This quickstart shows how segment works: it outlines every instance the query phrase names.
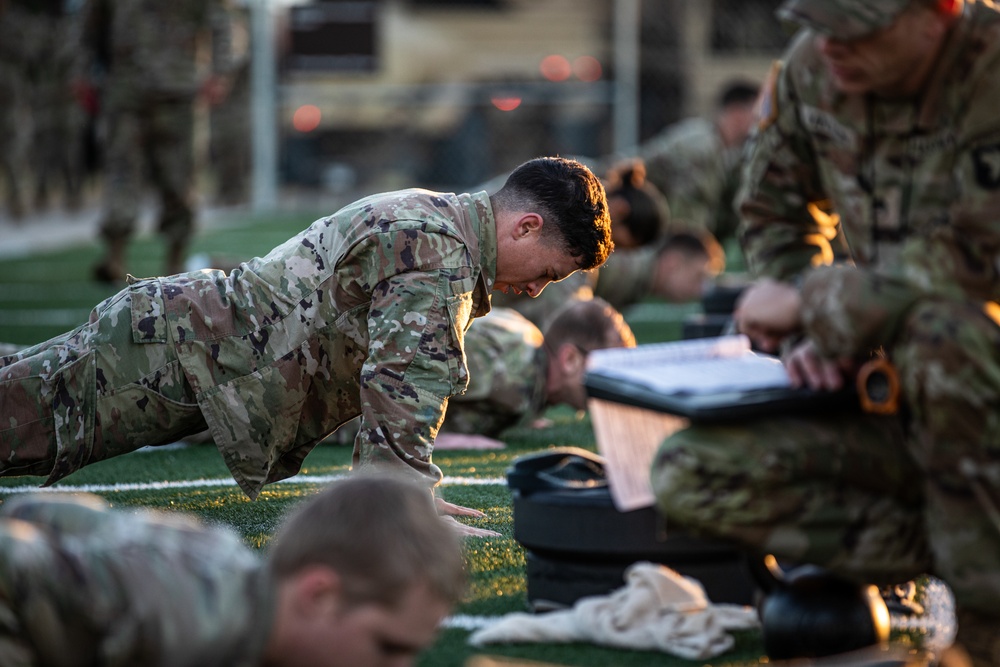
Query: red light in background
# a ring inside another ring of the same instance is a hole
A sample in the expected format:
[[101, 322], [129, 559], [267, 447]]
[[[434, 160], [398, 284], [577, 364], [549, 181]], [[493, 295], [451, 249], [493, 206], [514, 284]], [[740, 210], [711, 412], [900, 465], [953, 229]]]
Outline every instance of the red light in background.
[[593, 82], [599, 80], [602, 76], [602, 67], [599, 61], [595, 58], [591, 56], [579, 56], [573, 62], [573, 70], [576, 76], [581, 80], [587, 82]]
[[305, 133], [313, 131], [319, 126], [322, 116], [321, 110], [317, 106], [308, 104], [299, 107], [293, 114], [292, 125], [297, 131]]
[[511, 96], [495, 96], [491, 98], [492, 105], [502, 111], [511, 111], [519, 107], [523, 98]]
[[563, 55], [549, 55], [542, 59], [539, 69], [543, 77], [553, 82], [563, 81], [569, 78], [572, 73], [572, 69], [568, 60]]

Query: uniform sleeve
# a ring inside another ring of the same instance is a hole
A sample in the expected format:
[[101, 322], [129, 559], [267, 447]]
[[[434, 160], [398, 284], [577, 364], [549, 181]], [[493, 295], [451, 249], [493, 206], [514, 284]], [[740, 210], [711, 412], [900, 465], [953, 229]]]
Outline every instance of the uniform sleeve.
[[889, 277], [848, 266], [821, 267], [811, 272], [802, 287], [802, 317], [805, 330], [821, 354], [830, 358], [852, 357], [893, 342], [907, 311], [924, 293], [903, 279]]
[[798, 117], [796, 94], [786, 68], [777, 62], [763, 88], [759, 127], [750, 142], [740, 190], [736, 202], [741, 214], [740, 238], [750, 270], [756, 275], [788, 280], [816, 265], [827, 263], [832, 257], [830, 245], [809, 210], [809, 204], [824, 200], [813, 151]]
[[434, 440], [443, 420], [449, 397], [464, 390], [468, 383], [468, 373], [464, 353], [464, 335], [472, 318], [472, 296], [476, 280], [470, 267], [406, 271], [387, 278], [375, 287], [369, 312], [369, 352], [361, 374], [361, 422], [355, 448], [355, 462], [361, 465], [381, 464], [410, 467], [434, 485], [441, 480], [442, 472], [431, 461]]

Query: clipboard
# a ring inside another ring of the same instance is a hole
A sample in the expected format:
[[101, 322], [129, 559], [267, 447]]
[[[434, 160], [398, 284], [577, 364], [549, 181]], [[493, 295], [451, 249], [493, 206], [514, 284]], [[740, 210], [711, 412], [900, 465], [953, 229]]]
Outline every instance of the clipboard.
[[609, 377], [598, 372], [587, 372], [584, 382], [589, 397], [684, 417], [694, 422], [718, 422], [744, 420], [773, 414], [793, 412], [797, 413], [854, 407], [858, 406], [858, 397], [852, 389], [845, 389], [835, 392], [813, 390], [805, 388], [769, 388], [723, 392], [707, 394], [685, 393], [664, 394], [655, 392], [644, 386], [626, 383], [619, 378]]
[[[708, 422], [743, 420], [770, 414], [846, 408], [859, 406], [856, 390], [849, 388], [834, 392], [792, 387], [777, 357], [753, 352], [746, 336], [733, 335], [670, 343], [661, 343], [593, 352], [584, 377], [584, 385], [589, 397], [685, 417], [691, 421]], [[693, 377], [665, 383], [662, 377], [686, 372], [695, 363]], [[720, 389], [715, 389], [702, 376], [706, 371], [717, 370]]]
[[745, 336], [736, 335], [591, 352], [584, 378], [598, 449], [605, 458], [609, 489], [616, 508], [623, 512], [650, 506], [656, 502], [649, 481], [649, 470], [657, 449], [665, 438], [693, 422], [710, 423], [749, 419], [775, 414], [859, 407], [858, 395], [852, 389], [830, 392], [791, 387], [780, 361], [774, 357], [753, 352]]

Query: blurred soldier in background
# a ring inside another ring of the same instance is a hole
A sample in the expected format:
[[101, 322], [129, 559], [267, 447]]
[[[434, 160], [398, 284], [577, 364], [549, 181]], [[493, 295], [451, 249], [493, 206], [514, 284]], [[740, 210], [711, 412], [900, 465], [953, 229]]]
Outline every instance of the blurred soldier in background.
[[619, 312], [600, 298], [565, 304], [542, 336], [543, 332], [516, 311], [509, 309], [497, 309], [473, 323], [467, 335], [466, 347], [470, 376], [469, 388], [466, 393], [451, 398], [442, 430], [435, 442], [436, 448], [500, 448], [504, 443], [494, 439], [511, 426], [527, 424], [549, 407], [566, 404], [577, 410], [586, 410], [586, 393], [583, 382], [587, 353], [597, 349], [635, 346], [635, 337]]
[[623, 162], [611, 169], [605, 179], [609, 209], [612, 222], [612, 236], [616, 250], [628, 250], [654, 243], [668, 233], [671, 216], [671, 210], [665, 197], [647, 178], [645, 165], [641, 160], [634, 159]]
[[723, 243], [735, 234], [738, 219], [732, 202], [738, 185], [743, 146], [755, 121], [754, 109], [759, 89], [756, 83], [736, 79], [724, 86], [719, 95], [715, 115], [711, 118], [688, 118], [670, 126], [641, 146], [640, 156], [646, 163], [648, 180], [667, 197], [673, 218], [683, 226], [703, 228], [711, 232]]
[[724, 253], [720, 245], [709, 232], [702, 230], [690, 230], [671, 234], [656, 244], [632, 250], [616, 252], [598, 271], [594, 294], [604, 299], [617, 309], [622, 311], [648, 297], [674, 303], [690, 302], [701, 298], [710, 280], [724, 268]]
[[24, 8], [18, 19], [18, 27], [21, 32], [21, 62], [28, 84], [27, 101], [31, 110], [30, 155], [31, 175], [34, 181], [34, 210], [40, 213], [49, 207], [53, 189], [61, 184], [64, 205], [70, 210], [78, 210], [82, 204], [84, 168], [83, 156], [86, 115], [75, 93], [74, 82], [79, 79], [85, 60], [80, 48], [79, 3], [62, 0], [10, 0], [14, 5]]
[[[196, 208], [195, 182], [196, 168], [194, 134], [196, 100], [202, 96], [210, 103], [219, 103], [226, 95], [231, 62], [230, 17], [226, 0], [135, 0], [123, 3], [110, 0], [88, 0], [84, 22], [84, 43], [93, 62], [105, 70], [100, 95], [105, 135], [104, 206], [100, 234], [106, 246], [106, 254], [94, 270], [95, 279], [108, 283], [124, 280], [126, 247], [139, 218], [146, 176], [158, 195], [160, 207], [158, 229], [167, 243], [164, 274], [171, 275], [182, 271], [185, 252], [194, 231]], [[211, 71], [204, 71], [201, 64], [210, 51]]]
[[376, 667], [412, 664], [419, 652], [433, 642], [440, 623], [464, 592], [463, 556], [456, 534], [438, 519], [430, 495], [419, 485], [380, 473], [345, 478], [300, 503], [278, 528], [263, 561], [227, 528], [205, 525], [193, 517], [168, 511], [113, 511], [100, 497], [35, 494], [6, 501], [0, 513], [0, 663], [6, 667], [45, 665], [140, 665], [262, 667]]
[[28, 102], [28, 85], [22, 54], [29, 48], [24, 42], [27, 36], [22, 27], [28, 12], [12, 0], [0, 0], [0, 185], [7, 214], [16, 222], [25, 216], [25, 177], [27, 173], [27, 152], [31, 134], [31, 120]]
[[249, 12], [245, 0], [234, 4], [232, 12], [232, 66], [229, 90], [223, 101], [210, 107], [210, 157], [214, 178], [216, 202], [221, 205], [237, 205], [246, 203], [249, 199], [252, 164], [252, 143], [250, 83], [251, 73], [251, 64]]

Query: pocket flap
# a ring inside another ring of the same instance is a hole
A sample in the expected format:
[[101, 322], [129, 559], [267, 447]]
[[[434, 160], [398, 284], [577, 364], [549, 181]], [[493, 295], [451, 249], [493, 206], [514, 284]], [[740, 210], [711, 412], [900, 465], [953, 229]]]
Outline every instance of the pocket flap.
[[134, 343], [167, 343], [167, 324], [161, 285], [158, 280], [150, 279], [135, 283], [129, 289], [133, 337]]

